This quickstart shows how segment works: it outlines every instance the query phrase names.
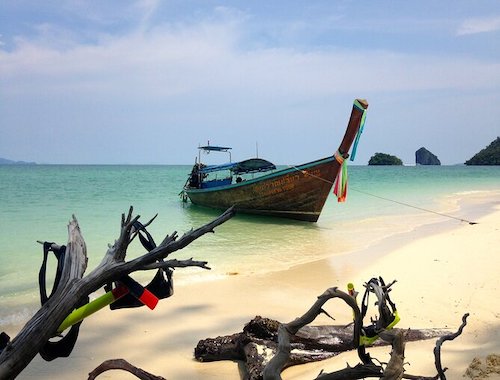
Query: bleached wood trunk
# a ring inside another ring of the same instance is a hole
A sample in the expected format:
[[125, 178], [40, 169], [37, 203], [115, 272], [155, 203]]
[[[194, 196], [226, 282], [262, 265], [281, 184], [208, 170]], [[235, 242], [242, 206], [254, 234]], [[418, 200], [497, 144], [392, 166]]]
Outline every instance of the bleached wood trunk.
[[79, 290], [82, 277], [87, 267], [87, 256], [86, 247], [77, 220], [73, 217], [68, 226], [68, 233], [69, 237], [67, 247], [64, 267], [59, 287], [52, 297], [39, 310], [9, 344], [0, 356], [0, 379], [10, 379], [16, 377], [30, 362], [36, 355], [40, 349], [54, 333], [65, 318], [73, 309], [77, 301], [86, 294]]
[[55, 336], [56, 331], [66, 317], [73, 311], [80, 300], [109, 283], [137, 270], [154, 269], [161, 266], [167, 268], [191, 266], [198, 266], [207, 269], [206, 262], [198, 262], [191, 259], [185, 261], [168, 260], [158, 264], [158, 260], [166, 258], [169, 254], [183, 248], [207, 232], [213, 232], [214, 228], [231, 218], [234, 214], [233, 210], [229, 209], [213, 221], [197, 229], [185, 234], [178, 240], [176, 232], [166, 238], [153, 250], [133, 260], [125, 262], [127, 247], [135, 236], [131, 231], [133, 223], [138, 220], [140, 216], [132, 217], [132, 207], [127, 216], [122, 215], [121, 231], [120, 236], [113, 246], [109, 248], [99, 266], [83, 278], [87, 265], [87, 257], [86, 246], [77, 221], [74, 215], [68, 226], [68, 241], [63, 272], [57, 290], [52, 296], [26, 324], [18, 334], [7, 346], [0, 355], [0, 379], [14, 379], [31, 361], [50, 338]]

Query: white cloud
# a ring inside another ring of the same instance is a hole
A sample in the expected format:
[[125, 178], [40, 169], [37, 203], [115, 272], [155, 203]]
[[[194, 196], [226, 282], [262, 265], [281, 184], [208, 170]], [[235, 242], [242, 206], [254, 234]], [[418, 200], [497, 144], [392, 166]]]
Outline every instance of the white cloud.
[[[204, 20], [191, 24], [178, 22], [149, 25], [151, 17], [158, 11], [158, 0], [142, 0], [133, 3], [137, 18], [135, 25], [129, 28], [129, 32], [118, 35], [95, 35], [90, 41], [83, 42], [71, 31], [48, 24], [39, 25], [37, 37], [30, 38], [17, 38], [15, 47], [7, 51], [0, 48], [0, 83], [12, 93], [45, 92], [98, 93], [102, 95], [123, 97], [133, 93], [137, 96], [170, 96], [180, 94], [209, 93], [228, 94], [237, 91], [243, 94], [274, 97], [297, 98], [349, 91], [415, 91], [443, 89], [491, 88], [500, 84], [499, 64], [463, 57], [363, 49], [340, 49], [331, 47], [295, 48], [254, 46], [245, 48], [251, 21], [247, 15], [231, 8], [219, 7]], [[461, 33], [470, 33], [500, 28], [500, 17], [465, 22]], [[81, 4], [75, 0], [73, 6]]]
[[468, 35], [472, 34], [492, 32], [500, 30], [500, 15], [495, 17], [470, 19], [466, 20], [462, 23], [457, 31], [457, 35]]
[[2, 85], [14, 93], [35, 91], [76, 93], [90, 91], [104, 95], [125, 96], [131, 93], [146, 96], [168, 96], [198, 92], [220, 94], [228, 93], [265, 94], [269, 96], [304, 97], [354, 90], [375, 91], [409, 91], [435, 89], [489, 88], [500, 85], [500, 64], [484, 62], [467, 58], [430, 56], [383, 51], [326, 49], [310, 51], [281, 48], [259, 48], [242, 51], [238, 42], [241, 34], [238, 23], [224, 24], [204, 23], [189, 27], [168, 25], [119, 37], [105, 37], [97, 44], [79, 44], [61, 36], [60, 48], [56, 48], [53, 40], [50, 45], [40, 44], [36, 41], [20, 40], [13, 52], [0, 51], [0, 68]]
[[[413, 128], [421, 134], [422, 114], [428, 115], [428, 125], [433, 127], [453, 124], [454, 129], [464, 120], [443, 101], [439, 107], [429, 100], [438, 96], [455, 101], [461, 94], [482, 93], [495, 96], [500, 86], [500, 63], [455, 55], [377, 50], [368, 47], [352, 49], [329, 46], [271, 47], [247, 43], [252, 20], [231, 9], [219, 8], [203, 21], [148, 24], [158, 18], [155, 1], [145, 3], [133, 26], [118, 34], [94, 35], [87, 42], [56, 24], [40, 25], [38, 36], [18, 38], [8, 50], [0, 46], [0, 83], [3, 111], [3, 125], [12, 125], [11, 137], [2, 136], [4, 148], [26, 145], [26, 149], [37, 148], [21, 141], [19, 128], [26, 128], [26, 139], [47, 134], [67, 138], [68, 124], [81, 141], [91, 144], [97, 132], [103, 144], [117, 134], [131, 146], [147, 135], [159, 148], [148, 147], [147, 152], [162, 151], [161, 142], [168, 128], [175, 129], [176, 139], [191, 144], [210, 138], [219, 138], [224, 144], [232, 133], [241, 144], [261, 133], [279, 145], [305, 144], [295, 136], [305, 127], [325, 128], [329, 137], [332, 125], [343, 125], [346, 118], [331, 105], [359, 96], [374, 100], [370, 118], [388, 126], [405, 124], [403, 141], [409, 140], [405, 133]], [[97, 149], [91, 152], [82, 151], [76, 162], [121, 162], [121, 150], [114, 151], [112, 158], [106, 158], [107, 149]], [[326, 133], [312, 133], [306, 146], [315, 147], [323, 143], [328, 150], [330, 141], [312, 140]], [[175, 144], [167, 154], [184, 162], [185, 149]], [[455, 107], [474, 116], [483, 111], [474, 105]], [[393, 112], [399, 105], [401, 109], [412, 109], [415, 117], [398, 116]], [[295, 154], [287, 151], [279, 157], [278, 162], [296, 162]], [[153, 153], [144, 153], [143, 162], [161, 162]], [[437, 120], [439, 115], [451, 113], [456, 122]], [[422, 98], [432, 105], [422, 111]], [[61, 151], [56, 161], [64, 161], [65, 152]], [[20, 158], [43, 161], [26, 155]], [[491, 128], [491, 123], [483, 122], [484, 128]], [[387, 133], [377, 132], [383, 140]]]

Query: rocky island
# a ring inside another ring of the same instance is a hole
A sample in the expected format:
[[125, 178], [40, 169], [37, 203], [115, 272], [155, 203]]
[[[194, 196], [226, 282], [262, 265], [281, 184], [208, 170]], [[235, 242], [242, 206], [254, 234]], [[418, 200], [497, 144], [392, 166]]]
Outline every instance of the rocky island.
[[441, 165], [441, 163], [437, 156], [430, 152], [430, 151], [423, 147], [422, 147], [415, 152], [416, 165]]
[[500, 165], [500, 137], [498, 137], [486, 147], [479, 152], [470, 159], [465, 162], [465, 165]]

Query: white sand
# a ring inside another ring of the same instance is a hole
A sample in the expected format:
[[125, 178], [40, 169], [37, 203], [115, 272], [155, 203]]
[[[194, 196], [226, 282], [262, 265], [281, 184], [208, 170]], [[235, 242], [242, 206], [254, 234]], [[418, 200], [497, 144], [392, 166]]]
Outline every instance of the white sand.
[[[489, 198], [486, 203], [497, 205], [492, 213], [480, 218], [476, 226], [449, 220], [444, 223], [445, 231], [439, 232], [438, 227], [427, 227], [392, 238], [364, 251], [298, 266], [286, 271], [251, 277], [231, 276], [223, 280], [177, 287], [174, 297], [161, 302], [154, 312], [143, 309], [112, 311], [102, 311], [88, 319], [82, 326], [78, 343], [70, 358], [47, 363], [37, 356], [18, 379], [59, 379], [82, 378], [104, 360], [115, 358], [123, 358], [146, 370], [171, 380], [190, 379], [240, 379], [237, 362], [199, 363], [193, 359], [193, 350], [200, 339], [239, 332], [248, 321], [257, 314], [287, 322], [304, 313], [314, 301], [315, 297], [331, 286], [344, 287], [348, 281], [354, 282], [358, 290], [362, 290], [362, 284], [374, 276], [383, 276], [386, 281], [398, 279], [391, 297], [397, 304], [402, 320], [397, 327], [414, 328], [447, 327], [455, 331], [464, 313], [470, 312], [469, 321], [462, 336], [443, 345], [443, 365], [450, 368], [447, 374], [449, 379], [461, 379], [468, 365], [475, 356], [483, 357], [490, 353], [500, 353], [500, 213], [499, 200]], [[434, 376], [433, 341], [406, 344], [407, 373]], [[326, 361], [289, 368], [283, 374], [284, 379], [314, 379], [321, 369], [331, 372], [345, 367], [346, 360], [353, 366], [358, 362], [356, 354], [351, 352]], [[327, 305], [327, 310], [336, 317], [338, 324], [347, 323], [352, 313], [341, 303], [335, 301]], [[122, 371], [111, 371], [101, 375], [101, 379], [135, 379]], [[371, 355], [383, 361], [388, 361], [389, 347], [370, 350]], [[319, 317], [317, 324], [331, 323], [326, 317]]]

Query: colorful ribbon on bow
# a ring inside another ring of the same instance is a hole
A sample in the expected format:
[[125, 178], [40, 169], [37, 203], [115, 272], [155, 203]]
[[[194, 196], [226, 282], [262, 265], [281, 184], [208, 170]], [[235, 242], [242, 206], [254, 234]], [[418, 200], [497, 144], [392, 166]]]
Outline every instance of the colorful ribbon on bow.
[[366, 119], [366, 109], [362, 107], [358, 100], [354, 100], [354, 106], [358, 108], [361, 112], [362, 110], [362, 115], [359, 128], [354, 142], [350, 158], [351, 161], [354, 161], [356, 154], [357, 148], [361, 135], [363, 131]]
[[[338, 151], [333, 155], [337, 161], [341, 166], [339, 170], [333, 186], [334, 188], [333, 192], [337, 196], [338, 202], [345, 202], [347, 195], [347, 186], [348, 182], [347, 169], [347, 159]], [[361, 135], [363, 131], [366, 119], [366, 110], [357, 99], [354, 102], [354, 107], [355, 107], [362, 112], [360, 123], [355, 139], [350, 157], [350, 160], [353, 161], [356, 155], [357, 148]]]
[[336, 178], [334, 182], [333, 189], [334, 194], [337, 196], [338, 202], [345, 202], [347, 194], [347, 185], [348, 181], [347, 170], [347, 160], [341, 155], [339, 151], [338, 151], [333, 155], [337, 161], [341, 166], [339, 170]]

